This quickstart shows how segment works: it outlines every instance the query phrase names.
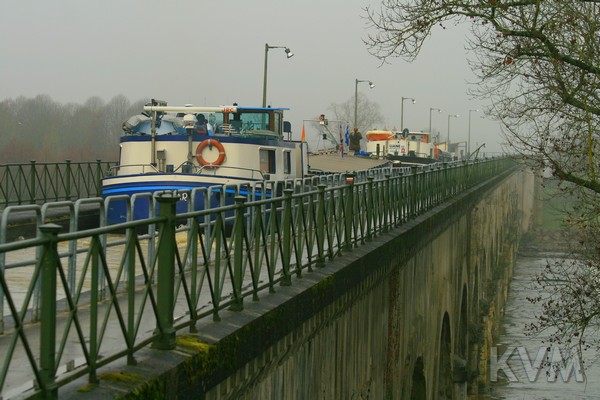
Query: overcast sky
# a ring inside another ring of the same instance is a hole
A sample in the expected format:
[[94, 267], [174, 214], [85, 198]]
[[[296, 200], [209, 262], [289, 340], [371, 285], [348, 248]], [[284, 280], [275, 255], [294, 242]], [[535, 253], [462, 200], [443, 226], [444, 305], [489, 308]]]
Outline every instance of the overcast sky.
[[[133, 101], [145, 98], [158, 98], [175, 105], [187, 103], [210, 106], [237, 103], [250, 106], [261, 106], [262, 99], [265, 44], [290, 47], [295, 56], [287, 60], [283, 49], [270, 49], [268, 55], [268, 104], [278, 107], [289, 107], [286, 117], [292, 124], [294, 137], [300, 138], [302, 121], [327, 114], [332, 103], [344, 103], [354, 96], [355, 79], [370, 80], [376, 85], [372, 90], [366, 83], [358, 83], [359, 94], [378, 104], [386, 125], [372, 128], [398, 128], [400, 124], [401, 97], [413, 97], [417, 102], [404, 101], [404, 125], [412, 130], [428, 130], [430, 107], [441, 108], [441, 113], [433, 112], [432, 127], [447, 136], [448, 114], [460, 114], [459, 118], [450, 118], [451, 141], [467, 140], [469, 109], [482, 109], [486, 104], [467, 96], [468, 83], [475, 80], [466, 61], [464, 27], [453, 27], [435, 32], [414, 64], [395, 58], [391, 64], [380, 66], [379, 60], [369, 54], [362, 41], [369, 33], [363, 8], [368, 5], [378, 7], [379, 1], [373, 0], [212, 0], [114, 0], [88, 1], [74, 0], [30, 1], [5, 0], [0, 15], [0, 100], [20, 96], [33, 97], [44, 93], [60, 103], [82, 102], [96, 95], [107, 101], [120, 93]], [[499, 124], [482, 117], [482, 111], [471, 115], [471, 148], [485, 142], [487, 152], [502, 152]], [[319, 136], [307, 127], [308, 140]]]

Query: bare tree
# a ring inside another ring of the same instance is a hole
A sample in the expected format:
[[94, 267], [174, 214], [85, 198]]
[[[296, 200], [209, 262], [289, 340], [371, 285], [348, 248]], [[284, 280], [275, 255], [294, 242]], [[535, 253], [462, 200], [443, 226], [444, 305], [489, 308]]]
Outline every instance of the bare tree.
[[466, 45], [471, 52], [470, 64], [478, 79], [471, 91], [473, 95], [492, 100], [487, 115], [500, 121], [508, 144], [513, 151], [540, 168], [546, 168], [563, 183], [563, 193], [575, 195], [577, 203], [566, 222], [577, 229], [579, 246], [574, 265], [566, 263], [551, 264], [538, 281], [540, 286], [549, 285], [553, 288], [551, 297], [531, 299], [543, 302], [544, 314], [529, 327], [531, 332], [560, 328], [550, 335], [553, 341], [584, 343], [583, 335], [600, 327], [600, 289], [597, 284], [600, 267], [600, 251], [596, 243], [599, 234], [598, 213], [600, 209], [599, 155], [600, 123], [600, 0], [487, 0], [473, 1], [439, 0], [384, 0], [380, 9], [366, 8], [365, 13], [373, 31], [365, 40], [370, 52], [384, 63], [397, 56], [410, 61], [415, 59], [429, 36], [454, 24], [468, 24], [471, 30]]
[[[364, 133], [367, 130], [382, 126], [384, 119], [380, 111], [380, 106], [359, 93], [357, 107], [357, 124], [360, 131]], [[350, 99], [342, 103], [332, 103], [329, 108], [335, 117], [335, 120], [342, 121], [346, 121], [351, 130], [354, 119], [355, 103], [355, 99], [353, 95]]]
[[379, 12], [366, 8], [367, 16], [375, 32], [365, 40], [371, 52], [384, 62], [396, 56], [411, 60], [415, 59], [435, 27], [445, 28], [449, 24], [469, 23], [472, 32], [468, 44], [475, 57], [470, 63], [479, 80], [472, 93], [491, 99], [493, 105], [487, 112], [501, 121], [509, 144], [513, 149], [544, 166], [549, 166], [555, 176], [599, 193], [598, 164], [592, 155], [597, 153], [600, 113], [600, 1], [541, 1], [535, 0], [513, 1], [490, 0], [486, 1], [415, 0], [409, 1], [385, 0]]

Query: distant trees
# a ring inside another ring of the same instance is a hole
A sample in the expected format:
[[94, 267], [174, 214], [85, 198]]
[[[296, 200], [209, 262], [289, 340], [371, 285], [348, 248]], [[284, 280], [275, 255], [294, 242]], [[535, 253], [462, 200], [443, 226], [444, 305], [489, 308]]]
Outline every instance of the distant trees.
[[19, 97], [0, 102], [0, 135], [2, 142], [0, 149], [0, 163], [20, 163], [32, 160], [39, 162], [59, 162], [68, 159], [75, 161], [108, 160], [118, 160], [118, 146], [122, 123], [130, 116], [139, 113], [146, 100], [140, 100], [133, 104], [122, 95], [115, 96], [107, 104], [100, 97], [91, 97], [83, 104], [59, 104], [46, 95], [39, 95], [34, 98]]
[[[381, 113], [379, 104], [373, 102], [366, 97], [359, 94], [357, 108], [357, 123], [359, 130], [363, 133], [368, 130], [372, 129], [379, 128], [383, 125], [384, 118]], [[335, 117], [331, 118], [340, 121], [346, 121], [352, 131], [354, 122], [355, 100], [354, 95], [346, 101], [342, 103], [332, 103], [329, 108]]]
[[573, 266], [566, 262], [550, 264], [538, 282], [552, 293], [550, 297], [533, 299], [543, 303], [543, 313], [530, 327], [533, 333], [552, 331], [551, 340], [566, 343], [591, 344], [590, 340], [600, 327], [600, 248], [597, 244], [600, 228], [600, 0], [523, 0], [519, 1], [491, 0], [472, 1], [462, 0], [413, 0], [409, 1], [383, 0], [380, 10], [366, 8], [366, 16], [373, 30], [365, 41], [372, 54], [385, 63], [392, 57], [402, 57], [410, 61], [416, 58], [434, 29], [443, 29], [452, 24], [468, 24], [471, 29], [467, 44], [474, 57], [470, 64], [479, 81], [471, 94], [491, 100], [493, 106], [486, 110], [488, 115], [500, 121], [508, 143], [514, 151], [537, 167], [548, 170], [561, 182], [564, 194], [575, 196], [577, 201], [565, 222], [578, 231], [580, 245]]

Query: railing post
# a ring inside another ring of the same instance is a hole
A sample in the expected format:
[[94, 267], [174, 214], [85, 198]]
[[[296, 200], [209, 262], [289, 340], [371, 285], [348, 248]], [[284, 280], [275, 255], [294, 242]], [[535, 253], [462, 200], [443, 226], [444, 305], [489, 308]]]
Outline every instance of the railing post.
[[66, 168], [65, 175], [66, 173], [65, 182], [65, 199], [70, 201], [71, 197], [71, 160], [66, 159]]
[[236, 196], [235, 199], [236, 208], [235, 215], [235, 229], [233, 233], [234, 245], [234, 252], [233, 291], [234, 300], [229, 310], [236, 311], [240, 311], [244, 310], [242, 293], [243, 277], [244, 240], [244, 233], [245, 229], [244, 220], [244, 202], [246, 201], [246, 197], [242, 196]]
[[318, 184], [318, 194], [317, 217], [317, 221], [316, 225], [317, 233], [317, 248], [318, 254], [316, 262], [317, 267], [321, 268], [325, 266], [325, 254], [324, 250], [325, 236], [325, 188], [328, 186], [325, 184]]
[[373, 194], [373, 183], [374, 177], [369, 175], [368, 179], [366, 201], [366, 222], [367, 228], [366, 237], [366, 241], [372, 241], [373, 233], [372, 234], [373, 202], [372, 198]]
[[389, 221], [388, 223], [389, 216], [389, 212], [391, 208], [390, 191], [390, 179], [391, 175], [389, 172], [384, 175], [385, 178], [383, 188], [383, 223], [382, 232], [387, 232], [389, 229]]
[[57, 282], [57, 268], [59, 261], [57, 249], [57, 237], [61, 227], [55, 224], [44, 224], [39, 227], [42, 237], [48, 241], [42, 254], [42, 258], [40, 264], [41, 292], [41, 296], [43, 300], [41, 306], [40, 341], [40, 385], [44, 399], [58, 399], [58, 386], [55, 381], [56, 361], [55, 357], [56, 351], [56, 318], [57, 304], [56, 300]]
[[96, 160], [96, 175], [95, 179], [96, 191], [96, 195], [99, 196], [101, 195], [101, 183], [103, 176], [101, 163], [103, 162], [100, 160]]
[[290, 267], [292, 239], [291, 235], [292, 215], [292, 195], [294, 191], [291, 189], [284, 189], [284, 203], [282, 227], [282, 244], [281, 242], [282, 250], [282, 276], [280, 284], [282, 286], [291, 286], [291, 280]]
[[344, 231], [345, 233], [345, 242], [344, 249], [348, 251], [352, 251], [352, 233], [354, 212], [354, 201], [353, 197], [354, 187], [354, 181], [356, 174], [350, 173], [346, 174], [347, 192], [345, 207], [345, 227]]
[[[26, 204], [35, 204], [36, 202], [36, 161], [32, 160], [30, 161], [30, 165], [29, 180], [30, 188], [29, 192], [30, 196], [29, 202]], [[21, 202], [18, 203], [21, 204]]]
[[[131, 244], [136, 234], [134, 228], [129, 228], [126, 232], [126, 247], [128, 250], [126, 254], [126, 267], [124, 271], [126, 278], [126, 286], [129, 299], [128, 303], [127, 332], [133, 343], [133, 333], [135, 330], [135, 298], [136, 300], [135, 291], [136, 286], [135, 271], [136, 264], [135, 261], [135, 247]], [[130, 349], [127, 356], [127, 365], [135, 365], [136, 363], [132, 350]]]
[[175, 251], [176, 247], [175, 232], [176, 203], [179, 197], [176, 193], [164, 193], [156, 196], [159, 206], [159, 216], [166, 218], [165, 222], [159, 225], [159, 243], [157, 252], [158, 256], [157, 275], [157, 318], [158, 326], [155, 332], [158, 336], [153, 343], [152, 347], [164, 350], [170, 350], [175, 348], [176, 342], [176, 333], [173, 325], [175, 269]]
[[8, 207], [9, 198], [8, 191], [9, 186], [5, 182], [4, 178], [8, 178], [8, 171], [9, 167], [6, 165], [0, 165], [0, 178], [0, 207], [4, 208]]
[[90, 294], [90, 315], [89, 338], [90, 360], [90, 371], [88, 375], [88, 383], [98, 383], [99, 381], [97, 375], [97, 363], [99, 356], [98, 336], [99, 334], [98, 329], [99, 301], [100, 297], [99, 288], [99, 281], [103, 275], [99, 273], [100, 266], [99, 262], [100, 256], [100, 252], [107, 248], [102, 245], [100, 238], [94, 238], [90, 249], [91, 259], [91, 271]]
[[449, 192], [448, 194], [450, 184], [449, 179], [448, 163], [444, 163], [443, 166], [443, 174], [442, 183], [443, 187], [441, 191], [442, 191], [443, 195], [441, 199], [440, 198], [440, 203], [445, 202], [449, 195]]
[[412, 180], [411, 189], [410, 199], [411, 207], [411, 211], [410, 216], [412, 220], [419, 214], [418, 205], [418, 200], [419, 192], [418, 188], [419, 184], [417, 174], [417, 167], [412, 165], [411, 170], [411, 182]]

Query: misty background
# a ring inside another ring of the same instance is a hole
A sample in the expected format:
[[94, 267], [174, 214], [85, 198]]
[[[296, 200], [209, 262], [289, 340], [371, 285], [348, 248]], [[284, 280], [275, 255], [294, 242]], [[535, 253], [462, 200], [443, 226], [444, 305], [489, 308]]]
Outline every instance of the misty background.
[[[331, 120], [341, 104], [353, 104], [355, 87], [360, 101], [366, 101], [377, 109], [381, 117], [366, 129], [400, 129], [402, 102], [404, 111], [404, 126], [412, 130], [428, 130], [431, 114], [432, 130], [445, 140], [450, 125], [452, 141], [467, 141], [470, 109], [471, 113], [471, 149], [485, 143], [485, 153], [492, 156], [503, 151], [499, 123], [483, 116], [486, 103], [468, 97], [469, 86], [475, 79], [469, 68], [465, 42], [466, 26], [450, 26], [433, 34], [414, 63], [400, 59], [383, 65], [368, 52], [362, 41], [370, 32], [364, 7], [379, 8], [380, 1], [351, 0], [305, 1], [278, 0], [201, 2], [185, 0], [166, 2], [155, 0], [84, 2], [73, 0], [56, 0], [51, 2], [5, 2], [0, 18], [0, 112], [1, 162], [117, 159], [121, 123], [131, 115], [139, 113], [144, 102], [152, 98], [168, 101], [172, 105], [189, 104], [211, 106], [233, 104], [260, 106], [262, 102], [265, 44], [289, 47], [295, 56], [287, 59], [283, 49], [270, 49], [268, 53], [267, 105], [290, 108], [285, 117], [292, 123], [292, 137], [299, 140], [304, 122], [308, 142], [313, 148], [320, 145], [320, 126], [309, 122], [324, 114]], [[354, 84], [356, 79], [372, 81], [376, 87], [370, 89], [367, 83]], [[402, 97], [415, 99], [416, 103], [401, 101]], [[430, 108], [442, 109], [431, 113]]]

